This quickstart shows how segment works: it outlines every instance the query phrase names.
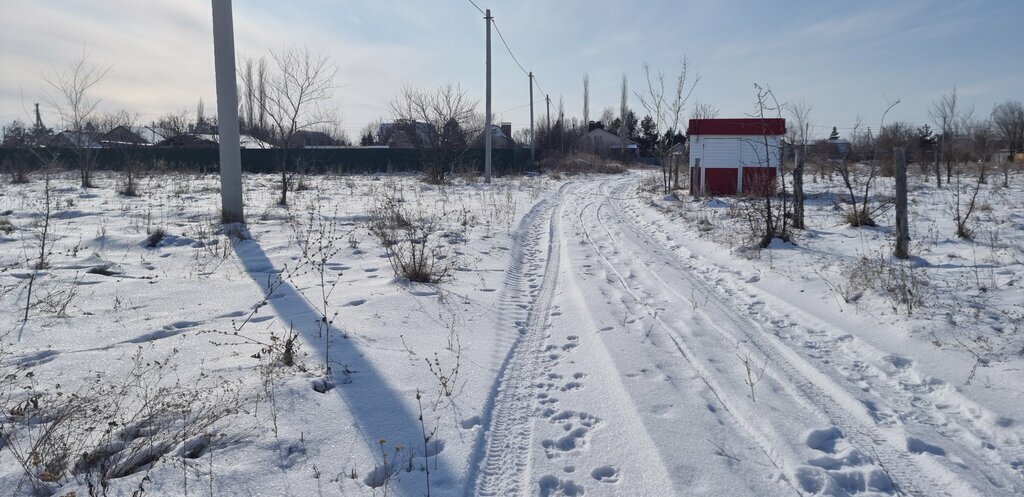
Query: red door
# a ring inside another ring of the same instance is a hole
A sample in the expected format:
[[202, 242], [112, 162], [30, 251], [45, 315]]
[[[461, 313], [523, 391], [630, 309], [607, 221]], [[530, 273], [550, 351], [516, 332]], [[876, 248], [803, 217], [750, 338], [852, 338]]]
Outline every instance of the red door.
[[735, 195], [737, 191], [738, 168], [704, 168], [704, 173], [706, 177], [705, 192], [706, 195]]

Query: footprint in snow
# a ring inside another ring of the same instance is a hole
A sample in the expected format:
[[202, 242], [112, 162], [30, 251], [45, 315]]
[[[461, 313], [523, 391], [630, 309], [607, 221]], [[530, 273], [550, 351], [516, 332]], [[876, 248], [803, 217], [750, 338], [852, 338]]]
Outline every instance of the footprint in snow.
[[907, 437], [907, 450], [915, 454], [922, 454], [926, 453], [939, 456], [946, 456], [946, 451], [941, 447], [933, 445], [913, 437]]
[[569, 479], [562, 480], [553, 475], [545, 475], [538, 480], [538, 484], [540, 488], [539, 496], [544, 497], [563, 496], [574, 497], [583, 496], [585, 492], [584, 487]]
[[573, 381], [574, 382], [569, 382], [564, 385], [561, 389], [562, 391], [566, 391], [582, 389], [583, 387], [582, 383]]
[[619, 480], [619, 470], [612, 466], [601, 466], [591, 471], [591, 476], [596, 480], [602, 483], [617, 483]]

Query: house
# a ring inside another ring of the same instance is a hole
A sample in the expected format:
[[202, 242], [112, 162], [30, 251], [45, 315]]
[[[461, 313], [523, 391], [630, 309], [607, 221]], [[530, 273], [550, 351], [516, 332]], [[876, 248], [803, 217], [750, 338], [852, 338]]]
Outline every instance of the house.
[[380, 145], [386, 145], [392, 148], [410, 149], [431, 147], [438, 140], [438, 132], [432, 124], [409, 120], [398, 120], [391, 123], [381, 123], [378, 132], [378, 140]]
[[332, 138], [329, 134], [321, 131], [303, 130], [299, 130], [294, 133], [289, 141], [290, 148], [308, 148], [334, 146], [338, 144], [336, 140]]
[[992, 158], [994, 163], [998, 164], [1015, 163], [1024, 163], [1024, 152], [1015, 152], [1009, 149], [1000, 149], [994, 152]]
[[74, 131], [68, 130], [60, 133], [52, 137], [47, 145], [48, 147], [67, 148], [103, 148], [99, 140], [100, 135], [98, 132], [89, 130], [81, 131]]
[[144, 126], [135, 130], [135, 133], [146, 141], [150, 145], [154, 145], [160, 142], [176, 135], [173, 131], [163, 128], [151, 126]]
[[691, 195], [704, 195], [764, 194], [774, 192], [776, 179], [780, 176], [782, 137], [785, 133], [785, 120], [777, 118], [766, 119], [754, 118], [730, 118], [726, 119], [690, 119], [689, 124]]
[[185, 148], [214, 148], [218, 147], [218, 143], [214, 140], [197, 135], [187, 134], [179, 134], [165, 139], [155, 144], [155, 146], [162, 147]]
[[[217, 148], [219, 145], [219, 135], [213, 134], [180, 134], [158, 142], [155, 146], [181, 148]], [[245, 149], [270, 149], [274, 147], [267, 143], [247, 135], [239, 135], [240, 148]]]
[[123, 125], [119, 125], [109, 131], [100, 135], [98, 139], [102, 146], [108, 148], [116, 148], [140, 146], [150, 144], [147, 140], [134, 131]]
[[[504, 122], [499, 125], [492, 125], [492, 136], [491, 141], [492, 149], [512, 149], [516, 147], [516, 143], [512, 137], [512, 126], [511, 122]], [[483, 148], [485, 135], [481, 132], [477, 145]]]
[[[239, 134], [240, 148], [245, 149], [270, 149], [274, 148], [271, 144], [255, 138], [249, 135], [243, 134]], [[211, 141], [215, 144], [219, 145], [219, 134], [199, 134], [194, 136], [196, 136], [202, 139]]]
[[628, 139], [623, 138], [604, 129], [596, 126], [581, 138], [580, 142], [582, 146], [600, 155], [605, 156], [611, 155], [620, 156], [627, 155], [635, 158], [639, 158], [639, 148], [638, 143]]
[[799, 149], [803, 150], [805, 159], [812, 156], [833, 161], [840, 160], [847, 156], [851, 152], [850, 144], [846, 139], [840, 138], [825, 139], [789, 142], [782, 142], [783, 152], [783, 158], [786, 160], [795, 160], [795, 150]]

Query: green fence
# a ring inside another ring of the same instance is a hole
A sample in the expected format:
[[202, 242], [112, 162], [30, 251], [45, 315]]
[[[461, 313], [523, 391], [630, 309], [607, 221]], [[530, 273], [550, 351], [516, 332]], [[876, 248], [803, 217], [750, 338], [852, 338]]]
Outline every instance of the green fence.
[[[39, 167], [43, 161], [55, 160], [67, 167], [75, 167], [79, 162], [80, 153], [87, 153], [96, 170], [119, 170], [130, 164], [141, 164], [146, 166], [208, 170], [217, 170], [219, 162], [219, 153], [216, 148], [200, 149], [149, 147], [125, 147], [82, 150], [59, 148], [21, 149], [0, 149], [0, 163], [8, 167], [15, 163], [32, 168]], [[437, 154], [429, 150], [351, 147], [346, 148], [290, 150], [288, 163], [291, 170], [344, 173], [417, 172], [436, 162]], [[529, 148], [492, 149], [492, 172], [497, 175], [521, 173], [529, 169]], [[270, 149], [241, 149], [242, 170], [249, 172], [279, 172], [283, 151]], [[454, 166], [455, 171], [483, 170], [484, 152], [481, 148], [465, 152]]]

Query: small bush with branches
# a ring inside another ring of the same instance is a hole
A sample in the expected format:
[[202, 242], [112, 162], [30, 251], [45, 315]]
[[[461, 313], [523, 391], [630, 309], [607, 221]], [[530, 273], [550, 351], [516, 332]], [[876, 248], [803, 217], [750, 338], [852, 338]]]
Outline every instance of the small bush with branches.
[[370, 233], [386, 251], [388, 259], [396, 275], [418, 283], [439, 283], [449, 276], [456, 264], [448, 244], [440, 240], [442, 230], [439, 217], [424, 211], [421, 205], [414, 213], [395, 188], [377, 197], [371, 209]]

